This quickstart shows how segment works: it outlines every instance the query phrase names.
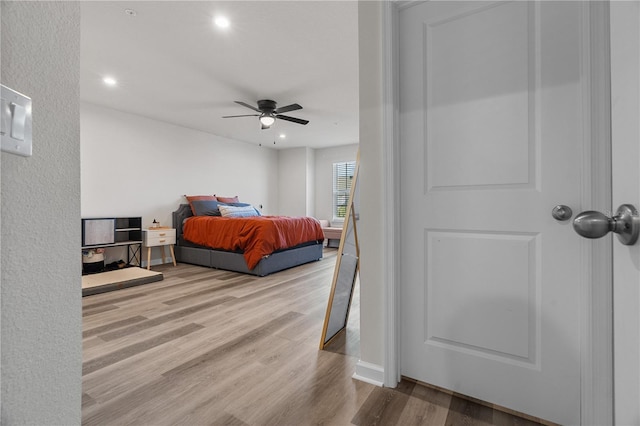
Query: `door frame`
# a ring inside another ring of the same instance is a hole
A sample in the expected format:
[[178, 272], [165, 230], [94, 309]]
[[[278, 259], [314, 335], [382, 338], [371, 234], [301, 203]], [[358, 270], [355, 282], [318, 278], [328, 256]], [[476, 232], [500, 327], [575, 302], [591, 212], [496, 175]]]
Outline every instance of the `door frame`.
[[[637, 165], [640, 160], [640, 124], [637, 119], [640, 108], [640, 2], [612, 2], [610, 14], [611, 30], [611, 45], [612, 101], [611, 112], [612, 116], [613, 202], [614, 207], [624, 203], [630, 203], [638, 207], [640, 202], [640, 172]], [[615, 243], [614, 248], [614, 363], [615, 405], [614, 409], [616, 424], [640, 424], [640, 336], [637, 331], [640, 324], [640, 263], [640, 245], [626, 246]]]
[[[383, 316], [384, 324], [384, 387], [395, 387], [401, 378], [400, 352], [401, 272], [398, 267], [401, 254], [399, 214], [400, 178], [399, 100], [398, 11], [418, 1], [384, 1], [382, 7], [383, 138], [383, 182], [386, 201], [383, 220], [384, 258], [384, 280], [383, 284], [384, 304]], [[581, 423], [586, 424], [613, 424], [613, 341], [612, 238], [608, 236], [598, 241], [584, 240], [582, 244], [582, 263], [585, 267], [581, 273], [584, 288], [580, 297], [581, 307]], [[611, 212], [611, 164], [609, 58], [609, 8], [606, 2], [584, 2], [582, 38], [590, 47], [589, 52], [582, 59], [585, 125], [583, 129], [585, 138], [591, 142], [585, 144], [583, 163], [583, 210], [591, 209]]]

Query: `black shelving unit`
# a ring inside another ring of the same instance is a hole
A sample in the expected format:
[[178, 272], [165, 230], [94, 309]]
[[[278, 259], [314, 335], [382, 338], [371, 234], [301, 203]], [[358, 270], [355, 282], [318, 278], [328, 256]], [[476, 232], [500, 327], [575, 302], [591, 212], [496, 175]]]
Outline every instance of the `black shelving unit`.
[[127, 265], [141, 266], [142, 230], [142, 217], [104, 217], [102, 218], [82, 218], [82, 250], [97, 248], [107, 248], [112, 247], [127, 246]]

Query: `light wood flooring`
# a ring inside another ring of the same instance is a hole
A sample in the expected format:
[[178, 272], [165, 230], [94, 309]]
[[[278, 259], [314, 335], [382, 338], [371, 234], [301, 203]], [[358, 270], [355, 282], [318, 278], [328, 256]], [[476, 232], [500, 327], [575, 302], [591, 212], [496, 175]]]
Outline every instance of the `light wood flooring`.
[[538, 424], [469, 400], [406, 380], [395, 389], [380, 388], [351, 378], [359, 355], [359, 298], [355, 297], [347, 331], [326, 350], [319, 351], [318, 346], [335, 263], [336, 250], [327, 249], [323, 260], [261, 278], [184, 264], [159, 266], [152, 269], [165, 273], [163, 281], [83, 298], [83, 383], [82, 416], [84, 425], [479, 425], [531, 425]]

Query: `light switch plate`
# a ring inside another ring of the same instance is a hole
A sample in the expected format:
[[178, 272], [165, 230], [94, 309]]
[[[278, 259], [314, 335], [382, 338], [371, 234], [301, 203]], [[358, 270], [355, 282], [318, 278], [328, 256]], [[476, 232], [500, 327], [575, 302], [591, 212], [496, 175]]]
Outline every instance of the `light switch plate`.
[[1, 117], [0, 126], [1, 150], [3, 151], [27, 157], [32, 155], [32, 102], [30, 98], [3, 85], [0, 85], [0, 101], [1, 99], [0, 112]]

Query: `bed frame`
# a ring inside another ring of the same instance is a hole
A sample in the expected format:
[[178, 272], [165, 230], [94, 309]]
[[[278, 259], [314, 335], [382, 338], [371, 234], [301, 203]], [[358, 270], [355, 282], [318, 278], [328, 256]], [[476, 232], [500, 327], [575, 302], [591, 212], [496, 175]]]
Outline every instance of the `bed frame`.
[[173, 226], [176, 230], [176, 236], [175, 255], [178, 262], [186, 263], [260, 276], [265, 276], [286, 269], [321, 259], [323, 255], [323, 241], [315, 242], [276, 252], [262, 259], [254, 269], [249, 269], [242, 253], [216, 250], [190, 243], [184, 240], [182, 226], [185, 219], [193, 215], [189, 204], [181, 204], [178, 209], [172, 213]]

